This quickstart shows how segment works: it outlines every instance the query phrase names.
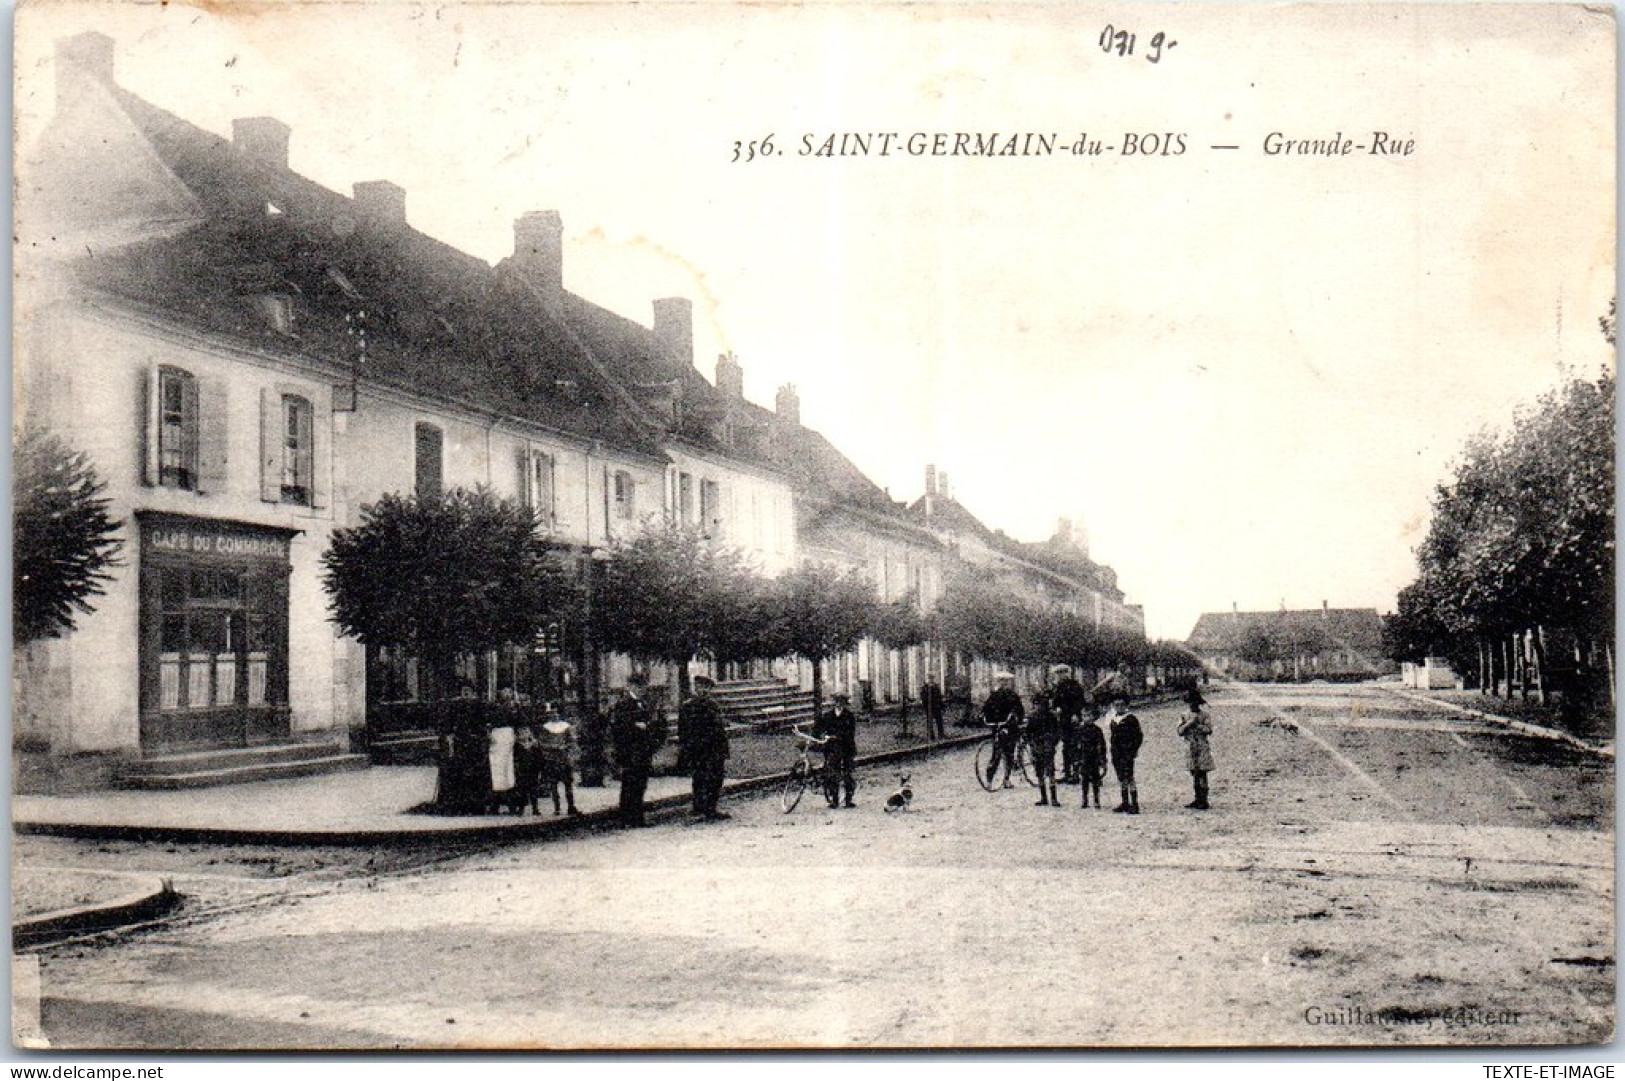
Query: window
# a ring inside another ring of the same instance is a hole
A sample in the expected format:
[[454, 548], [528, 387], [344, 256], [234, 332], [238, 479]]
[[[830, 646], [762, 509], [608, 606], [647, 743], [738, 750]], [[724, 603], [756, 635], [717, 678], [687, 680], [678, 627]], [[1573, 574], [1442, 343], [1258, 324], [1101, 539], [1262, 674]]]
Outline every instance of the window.
[[702, 528], [708, 537], [716, 538], [722, 536], [720, 488], [715, 480], [702, 480], [700, 487], [700, 515]]
[[679, 475], [678, 482], [678, 498], [679, 520], [685, 527], [695, 523], [695, 504], [694, 479], [691, 474], [684, 472]]
[[273, 653], [277, 652], [281, 623], [276, 590], [248, 567], [202, 564], [191, 566], [167, 565], [157, 569], [159, 611], [156, 701], [151, 704], [161, 711], [189, 711], [230, 707], [263, 707], [281, 702], [286, 693], [271, 673]]
[[198, 484], [199, 414], [197, 382], [191, 373], [165, 365], [158, 370], [157, 436], [158, 483], [163, 486], [196, 490]]
[[544, 452], [521, 447], [519, 454], [520, 499], [525, 505], [534, 511], [541, 527], [549, 530], [554, 526], [555, 508], [555, 464], [553, 455]]
[[309, 506], [313, 501], [313, 411], [311, 403], [305, 398], [295, 395], [283, 395], [281, 399], [282, 409], [282, 460], [281, 501]]
[[635, 516], [635, 484], [630, 474], [623, 470], [617, 470], [613, 477], [614, 514], [617, 519], [631, 521]]
[[430, 424], [418, 423], [415, 429], [415, 490], [419, 499], [431, 500], [440, 498], [443, 492], [443, 436], [440, 429]]

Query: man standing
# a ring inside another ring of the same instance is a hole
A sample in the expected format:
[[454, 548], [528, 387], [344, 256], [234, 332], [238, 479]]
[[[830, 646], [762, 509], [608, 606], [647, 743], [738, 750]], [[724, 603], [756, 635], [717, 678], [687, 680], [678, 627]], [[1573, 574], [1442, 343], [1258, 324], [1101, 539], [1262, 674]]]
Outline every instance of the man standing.
[[729, 755], [729, 741], [726, 718], [713, 696], [714, 680], [702, 675], [693, 679], [693, 695], [681, 706], [680, 723], [688, 761], [692, 771], [693, 815], [708, 820], [720, 820], [732, 817], [716, 808], [724, 782], [726, 761]]
[[941, 686], [932, 678], [928, 678], [922, 685], [920, 694], [922, 709], [925, 716], [928, 739], [937, 740], [946, 738], [944, 723], [944, 696]]
[[1143, 740], [1143, 734], [1138, 718], [1127, 710], [1127, 696], [1119, 695], [1112, 699], [1109, 716], [1109, 736], [1112, 764], [1121, 788], [1121, 802], [1113, 811], [1117, 813], [1140, 814], [1135, 776], [1135, 760]]
[[610, 714], [610, 734], [617, 762], [620, 768], [620, 814], [622, 827], [627, 828], [648, 826], [644, 816], [644, 796], [653, 757], [666, 740], [665, 721], [653, 713], [642, 697], [646, 683], [646, 677], [635, 674], [628, 678], [628, 685], [617, 689], [618, 696]]
[[1088, 695], [1073, 676], [1071, 668], [1063, 663], [1052, 666], [1051, 673], [1057, 679], [1052, 693], [1053, 705], [1061, 727], [1062, 735], [1063, 783], [1074, 783], [1080, 779], [1079, 752], [1083, 715], [1088, 705]]
[[814, 734], [824, 739], [824, 768], [826, 800], [832, 809], [840, 806], [840, 789], [845, 786], [845, 807], [854, 808], [856, 741], [856, 716], [850, 708], [849, 694], [838, 692], [833, 697], [834, 707], [820, 716], [814, 727]]
[[995, 750], [988, 764], [987, 782], [990, 787], [1001, 763], [1004, 767], [1003, 788], [1013, 788], [1010, 776], [1015, 767], [1015, 755], [1025, 716], [1025, 708], [1018, 693], [1014, 689], [1014, 675], [1007, 672], [995, 673], [995, 689], [983, 704], [982, 710], [983, 724], [992, 730]]

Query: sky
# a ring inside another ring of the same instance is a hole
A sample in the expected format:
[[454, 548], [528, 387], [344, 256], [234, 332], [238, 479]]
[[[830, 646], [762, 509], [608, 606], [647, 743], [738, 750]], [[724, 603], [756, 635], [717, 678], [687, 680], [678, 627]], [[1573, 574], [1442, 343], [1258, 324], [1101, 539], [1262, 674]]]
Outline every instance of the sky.
[[[494, 263], [511, 252], [513, 219], [532, 209], [562, 212], [566, 288], [647, 325], [657, 296], [694, 300], [697, 365], [709, 377], [720, 351], [739, 356], [748, 397], [771, 407], [777, 386], [796, 384], [804, 416], [899, 500], [919, 496], [927, 462], [949, 473], [954, 495], [987, 524], [1026, 541], [1047, 538], [1063, 515], [1080, 523], [1155, 637], [1185, 638], [1201, 611], [1319, 606], [1393, 608], [1427, 526], [1430, 499], [1466, 439], [1570, 375], [1593, 376], [1614, 360], [1596, 327], [1614, 289], [1614, 31], [1611, 15], [1574, 7], [1456, 7], [979, 5], [449, 4], [154, 5], [56, 3], [17, 14], [17, 125], [23, 147], [50, 111], [52, 41], [92, 27], [116, 38], [119, 83], [203, 128], [229, 136], [232, 117], [273, 115], [292, 126], [291, 167], [337, 191], [374, 178], [401, 184], [414, 227]], [[917, 133], [1051, 133], [1062, 152], [1046, 156], [939, 156], [905, 151]], [[798, 152], [840, 132], [896, 133], [889, 156], [822, 157]], [[1266, 154], [1269, 136], [1359, 144], [1349, 155]], [[1136, 36], [1132, 56], [1103, 52], [1098, 37], [1110, 22]], [[735, 162], [735, 146], [772, 135], [775, 154]], [[1125, 155], [1129, 134], [1184, 150]], [[1092, 157], [1063, 152], [1084, 136], [1111, 150]], [[1411, 153], [1370, 154], [1375, 131]]]

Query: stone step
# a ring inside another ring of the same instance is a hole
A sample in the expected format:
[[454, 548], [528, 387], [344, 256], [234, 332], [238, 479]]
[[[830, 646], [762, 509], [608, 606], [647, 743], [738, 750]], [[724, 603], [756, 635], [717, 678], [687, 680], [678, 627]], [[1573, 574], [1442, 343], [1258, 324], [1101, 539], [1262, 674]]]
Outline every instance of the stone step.
[[145, 790], [180, 790], [258, 781], [310, 776], [320, 774], [366, 769], [372, 764], [366, 755], [336, 754], [329, 756], [196, 771], [131, 775], [122, 779], [121, 787]]

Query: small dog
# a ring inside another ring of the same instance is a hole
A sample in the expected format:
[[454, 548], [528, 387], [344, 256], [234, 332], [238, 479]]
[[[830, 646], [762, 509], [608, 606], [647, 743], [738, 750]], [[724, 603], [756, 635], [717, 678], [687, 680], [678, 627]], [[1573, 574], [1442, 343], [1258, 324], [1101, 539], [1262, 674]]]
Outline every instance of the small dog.
[[886, 813], [905, 811], [910, 807], [913, 797], [909, 774], [899, 774], [899, 786], [897, 791], [887, 798], [885, 805]]

